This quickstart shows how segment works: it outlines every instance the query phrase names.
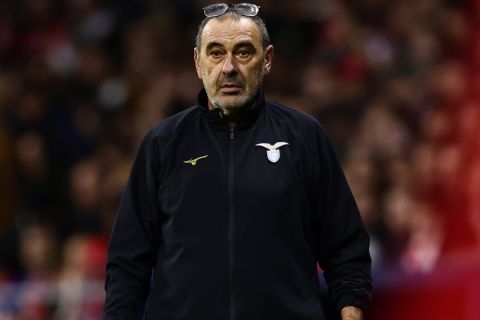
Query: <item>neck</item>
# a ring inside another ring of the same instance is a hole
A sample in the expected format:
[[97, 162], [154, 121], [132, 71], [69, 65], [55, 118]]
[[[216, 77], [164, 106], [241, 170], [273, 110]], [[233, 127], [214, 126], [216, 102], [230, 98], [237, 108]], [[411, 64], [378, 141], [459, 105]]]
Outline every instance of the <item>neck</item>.
[[[227, 122], [229, 127], [235, 127], [238, 123], [242, 121], [246, 118], [248, 113], [247, 111], [249, 107], [247, 106], [242, 106], [244, 107], [239, 107], [234, 109], [218, 108], [221, 109], [221, 117]], [[212, 110], [218, 107], [215, 107], [209, 100], [208, 105], [208, 109]]]
[[258, 102], [260, 96], [263, 104], [263, 97], [259, 88], [256, 94], [247, 101], [244, 105], [230, 108], [223, 108], [212, 103], [212, 102], [208, 97], [205, 90], [201, 91], [199, 98], [199, 103], [205, 105], [210, 110], [219, 110], [220, 116], [228, 125], [229, 127], [233, 127], [237, 124], [249, 118], [257, 107], [255, 106]]
[[226, 120], [230, 128], [234, 127], [240, 122], [244, 119], [245, 119], [247, 115], [246, 110], [245, 108], [239, 108], [235, 110], [227, 109], [221, 109], [221, 114], [222, 118]]

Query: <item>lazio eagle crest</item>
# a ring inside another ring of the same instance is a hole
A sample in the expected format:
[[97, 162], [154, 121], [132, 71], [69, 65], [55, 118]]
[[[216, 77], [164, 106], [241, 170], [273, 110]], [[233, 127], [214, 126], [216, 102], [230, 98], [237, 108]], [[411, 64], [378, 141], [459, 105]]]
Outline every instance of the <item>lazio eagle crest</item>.
[[254, 146], [259, 146], [264, 147], [267, 151], [267, 157], [270, 162], [275, 163], [279, 161], [280, 157], [280, 151], [281, 150], [277, 149], [283, 146], [288, 145], [290, 144], [286, 142], [276, 142], [275, 144], [271, 145], [267, 143], [259, 143]]

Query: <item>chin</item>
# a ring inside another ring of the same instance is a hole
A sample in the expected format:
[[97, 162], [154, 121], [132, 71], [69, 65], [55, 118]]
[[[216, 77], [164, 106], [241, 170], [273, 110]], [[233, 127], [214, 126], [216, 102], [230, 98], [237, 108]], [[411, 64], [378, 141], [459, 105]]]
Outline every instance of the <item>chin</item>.
[[240, 108], [242, 108], [251, 100], [247, 98], [249, 97], [240, 96], [242, 97], [234, 97], [217, 99], [216, 103], [214, 105], [222, 109], [231, 110], [236, 110]]

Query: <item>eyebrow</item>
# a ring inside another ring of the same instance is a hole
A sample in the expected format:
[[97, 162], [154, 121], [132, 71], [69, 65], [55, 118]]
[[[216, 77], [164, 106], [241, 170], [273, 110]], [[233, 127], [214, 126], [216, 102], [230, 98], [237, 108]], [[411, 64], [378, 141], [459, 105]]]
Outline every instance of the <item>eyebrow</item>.
[[234, 50], [235, 50], [242, 47], [247, 47], [254, 50], [256, 53], [257, 49], [253, 43], [249, 41], [243, 41], [238, 43], [234, 46]]
[[209, 42], [205, 48], [205, 52], [206, 50], [207, 52], [214, 47], [224, 47], [223, 45], [217, 42], [210, 42], [210, 44]]
[[[256, 53], [257, 49], [252, 42], [248, 41], [243, 41], [236, 44], [235, 43], [234, 50], [235, 50], [242, 47], [247, 47], [253, 49]], [[224, 48], [224, 45], [218, 42], [209, 42], [205, 48], [206, 53], [207, 52], [213, 48], [216, 47], [220, 47]]]

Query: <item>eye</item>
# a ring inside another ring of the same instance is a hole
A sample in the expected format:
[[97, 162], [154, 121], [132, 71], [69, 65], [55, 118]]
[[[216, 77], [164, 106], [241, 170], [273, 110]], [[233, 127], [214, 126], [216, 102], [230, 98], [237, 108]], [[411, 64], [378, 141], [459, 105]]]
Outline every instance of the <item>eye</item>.
[[219, 58], [223, 55], [222, 51], [218, 50], [211, 50], [209, 53], [210, 56], [214, 58]]
[[237, 54], [239, 58], [248, 58], [251, 54], [251, 52], [249, 50], [245, 49], [241, 49], [239, 50], [238, 50]]

